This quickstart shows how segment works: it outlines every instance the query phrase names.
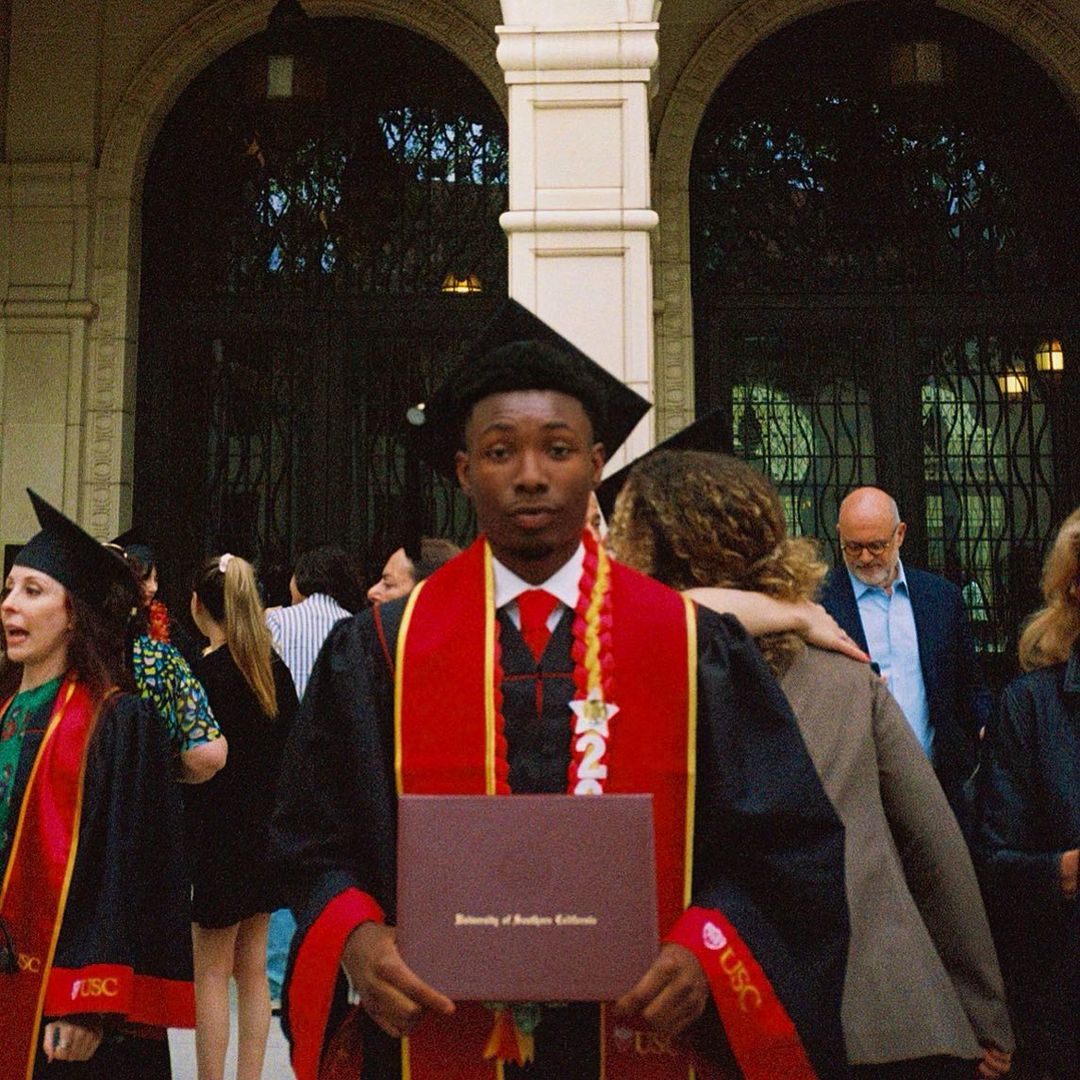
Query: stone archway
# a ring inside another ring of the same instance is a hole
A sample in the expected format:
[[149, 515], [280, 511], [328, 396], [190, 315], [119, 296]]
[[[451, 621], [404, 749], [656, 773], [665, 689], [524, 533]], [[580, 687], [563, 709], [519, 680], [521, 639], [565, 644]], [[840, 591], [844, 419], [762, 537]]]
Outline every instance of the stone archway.
[[[219, 0], [188, 21], [156, 49], [123, 94], [110, 121], [101, 152], [94, 205], [94, 253], [91, 294], [98, 316], [90, 327], [83, 415], [82, 518], [97, 536], [113, 535], [130, 516], [133, 456], [133, 421], [138, 313], [141, 188], [148, 155], [164, 119], [175, 100], [195, 75], [235, 44], [265, 29], [269, 4]], [[420, 6], [405, 0], [309, 0], [305, 8], [312, 17], [359, 16], [396, 24], [434, 40], [473, 71], [505, 112], [506, 88], [495, 54], [496, 36], [441, 0], [427, 0]]]
[[[676, 433], [692, 419], [694, 411], [693, 368], [694, 354], [690, 256], [689, 173], [693, 147], [703, 115], [715, 91], [739, 61], [758, 44], [796, 20], [840, 5], [804, 0], [745, 0], [714, 29], [683, 71], [674, 88], [659, 124], [653, 167], [653, 202], [661, 218], [654, 242], [654, 278], [658, 312], [656, 326], [657, 439]], [[992, 28], [1025, 51], [1049, 74], [1075, 113], [1080, 114], [1080, 34], [1048, 4], [1034, 0], [1021, 6], [1001, 0], [951, 0], [940, 5]]]

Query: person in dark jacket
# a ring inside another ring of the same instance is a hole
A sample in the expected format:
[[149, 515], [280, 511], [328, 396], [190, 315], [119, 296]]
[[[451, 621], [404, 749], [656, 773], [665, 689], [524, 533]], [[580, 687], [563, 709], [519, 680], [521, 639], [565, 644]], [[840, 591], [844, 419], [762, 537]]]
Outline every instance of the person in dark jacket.
[[1019, 657], [1024, 673], [1005, 688], [997, 723], [990, 728], [984, 745], [978, 803], [977, 844], [984, 871], [984, 887], [1018, 1039], [1017, 1075], [1025, 1080], [1063, 1080], [1076, 1077], [1080, 1068], [1080, 909], [1077, 898], [1080, 833], [1080, 512], [1079, 508], [1064, 521], [1044, 566], [1042, 585], [1045, 604], [1030, 621], [1020, 638]]
[[[988, 1080], [1008, 1073], [1013, 1040], [1000, 972], [967, 846], [930, 765], [898, 704], [867, 664], [805, 644], [794, 632], [756, 634], [759, 647], [792, 708], [814, 765], [845, 829], [845, 873], [851, 933], [842, 1005], [845, 1044], [855, 1080]], [[826, 571], [814, 539], [789, 536], [779, 495], [765, 474], [732, 456], [698, 451], [652, 451], [634, 464], [614, 508], [608, 541], [616, 558], [676, 589], [689, 589], [707, 607], [715, 599], [708, 593], [745, 589], [780, 602], [810, 601]], [[696, 588], [702, 582], [716, 582], [720, 590]]]
[[993, 699], [982, 675], [967, 611], [960, 590], [944, 578], [909, 566], [899, 557], [906, 530], [894, 498], [878, 488], [862, 487], [850, 492], [841, 504], [837, 528], [843, 563], [830, 571], [820, 595], [821, 604], [877, 665], [926, 753], [965, 835], [970, 833], [971, 809], [968, 782], [976, 767], [980, 735], [993, 713]]

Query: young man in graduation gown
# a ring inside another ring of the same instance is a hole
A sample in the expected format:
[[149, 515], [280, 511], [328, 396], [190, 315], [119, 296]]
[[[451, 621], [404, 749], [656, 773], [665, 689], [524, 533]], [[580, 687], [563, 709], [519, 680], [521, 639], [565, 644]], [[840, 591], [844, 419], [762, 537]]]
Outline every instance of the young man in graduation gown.
[[[338, 624], [317, 661], [289, 746], [273, 833], [299, 925], [285, 998], [286, 1025], [298, 1080], [320, 1077], [590, 1080], [604, 1076], [626, 1080], [713, 1075], [770, 1080], [845, 1076], [839, 1013], [847, 940], [842, 828], [821, 787], [785, 702], [750, 640], [735, 621], [695, 608], [676, 593], [611, 561], [582, 530], [590, 493], [599, 481], [606, 447], [617, 448], [648, 406], [512, 300], [427, 410], [476, 509], [481, 538], [404, 598]], [[492, 1010], [477, 1002], [452, 1002], [409, 970], [395, 945], [396, 797], [399, 793], [505, 794], [644, 792], [653, 794], [662, 948], [636, 987], [617, 1002]], [[360, 1004], [346, 1008], [347, 982]]]
[[4, 657], [0, 669], [0, 755], [6, 782], [0, 799], [0, 1080], [22, 1080], [46, 1076], [62, 1080], [168, 1080], [170, 1069], [165, 1027], [194, 1027], [188, 885], [182, 842], [182, 817], [175, 768], [165, 727], [150, 704], [115, 687], [126, 671], [124, 628], [136, 598], [136, 583], [124, 561], [31, 492], [42, 529], [19, 552], [3, 594]]

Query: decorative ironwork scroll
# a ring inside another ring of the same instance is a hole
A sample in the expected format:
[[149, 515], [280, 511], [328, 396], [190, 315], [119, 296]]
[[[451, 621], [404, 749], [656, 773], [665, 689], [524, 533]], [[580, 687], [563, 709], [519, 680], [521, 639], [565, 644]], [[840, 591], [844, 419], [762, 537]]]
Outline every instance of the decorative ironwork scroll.
[[[354, 553], [372, 578], [399, 537], [405, 511], [418, 514], [427, 532], [466, 540], [473, 525], [460, 494], [425, 468], [419, 491], [405, 492], [405, 409], [428, 395], [506, 292], [506, 241], [497, 220], [506, 205], [507, 153], [504, 117], [477, 79], [435, 44], [396, 27], [357, 19], [314, 20], [304, 45], [324, 65], [323, 93], [282, 99], [253, 95], [252, 71], [266, 68], [265, 43], [257, 37], [226, 54], [193, 82], [168, 116], [150, 158], [144, 198], [142, 301], [136, 419], [135, 517], [163, 550], [165, 565], [184, 572], [203, 551], [227, 546], [258, 561], [270, 594], [278, 599], [296, 553], [317, 543], [338, 542]], [[441, 292], [446, 275], [476, 278], [482, 292], [463, 296]]]
[[[833, 541], [839, 500], [856, 485], [877, 484], [895, 494], [909, 528], [905, 556], [955, 580], [964, 593], [981, 648], [1001, 678], [1011, 669], [1018, 624], [1037, 602], [1038, 567], [1057, 522], [1080, 501], [1080, 470], [1073, 447], [1080, 413], [1080, 317], [1073, 284], [1080, 266], [1080, 130], [1065, 104], [1035, 63], [988, 30], [938, 10], [929, 29], [959, 57], [956, 81], [914, 92], [884, 85], [877, 57], [903, 21], [888, 4], [863, 4], [804, 20], [757, 48], [717, 92], [700, 129], [690, 174], [698, 409], [730, 407], [738, 452], [761, 465], [778, 484], [793, 530]], [[1041, 340], [1067, 341], [1063, 371], [1039, 371], [1034, 358]]]

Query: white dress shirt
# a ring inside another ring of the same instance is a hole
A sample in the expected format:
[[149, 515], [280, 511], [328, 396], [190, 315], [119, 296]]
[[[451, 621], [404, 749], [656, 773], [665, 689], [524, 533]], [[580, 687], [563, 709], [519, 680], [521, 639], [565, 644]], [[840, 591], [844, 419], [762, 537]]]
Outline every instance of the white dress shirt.
[[520, 630], [520, 616], [516, 600], [521, 593], [534, 589], [542, 589], [555, 597], [558, 602], [546, 622], [549, 631], [553, 631], [566, 608], [574, 609], [577, 605], [585, 552], [583, 543], [577, 549], [567, 562], [544, 582], [538, 585], [528, 583], [502, 564], [493, 555], [492, 560], [494, 576], [495, 604], [497, 610], [506, 608], [513, 624]]

